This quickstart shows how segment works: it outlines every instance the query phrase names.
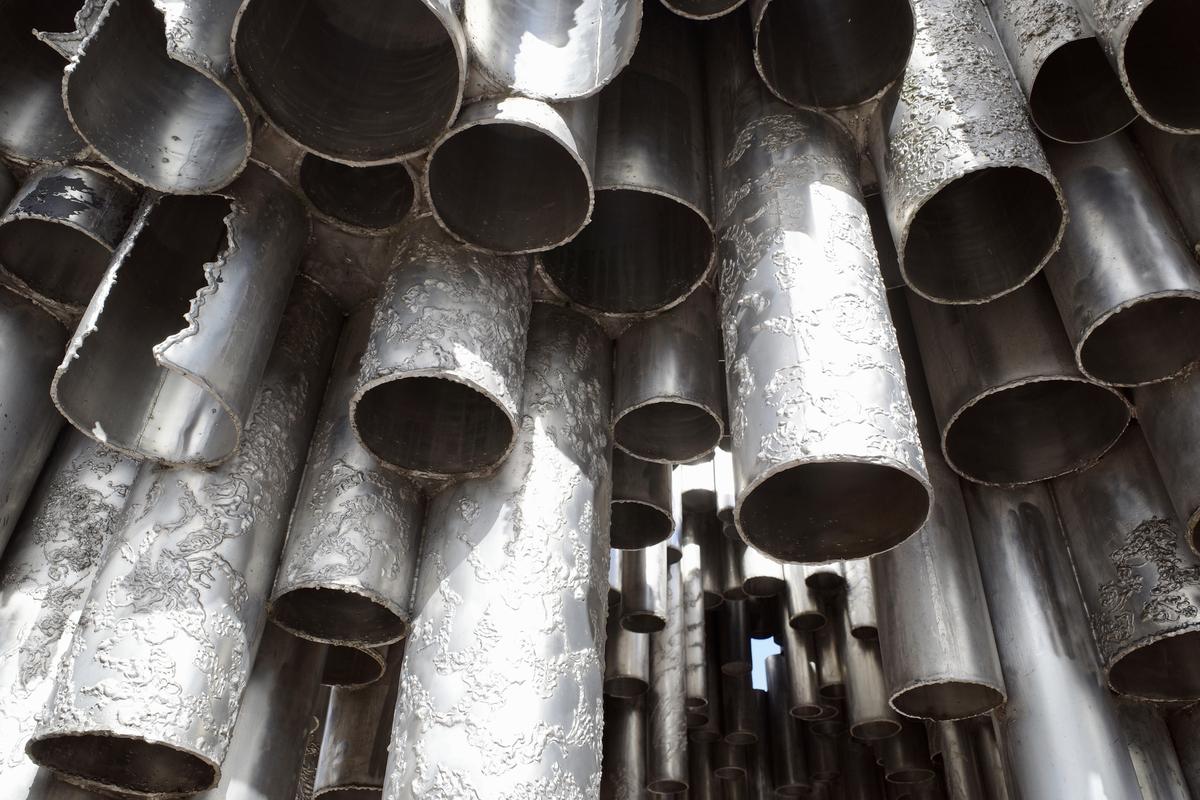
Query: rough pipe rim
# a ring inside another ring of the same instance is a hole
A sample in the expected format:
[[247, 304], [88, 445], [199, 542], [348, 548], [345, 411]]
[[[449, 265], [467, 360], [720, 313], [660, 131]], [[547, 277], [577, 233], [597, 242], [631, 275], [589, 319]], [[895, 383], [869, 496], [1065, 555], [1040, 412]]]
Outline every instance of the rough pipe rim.
[[405, 609], [381, 594], [356, 585], [344, 584], [332, 585], [313, 581], [289, 586], [288, 591], [268, 603], [268, 616], [274, 624], [294, 635], [311, 641], [360, 649], [367, 647], [372, 648], [397, 642], [408, 636], [410, 621]]
[[948, 677], [914, 681], [893, 691], [888, 704], [898, 713], [908, 718], [950, 721], [973, 718], [986, 713], [1006, 702], [1007, 694], [1003, 687], [983, 681]]
[[1200, 699], [1200, 679], [1193, 667], [1200, 654], [1200, 623], [1193, 622], [1168, 631], [1134, 641], [1109, 658], [1104, 669], [1107, 686], [1115, 692], [1132, 699], [1147, 702], [1190, 702]]
[[[656, 463], [679, 464], [702, 458], [715, 450], [723, 428], [723, 423], [720, 411], [693, 399], [677, 395], [655, 397], [622, 410], [613, 420], [614, 446], [631, 456]], [[684, 454], [680, 449], [666, 453], [664, 449], [647, 458], [648, 451], [635, 452], [623, 444], [621, 440], [645, 442], [650, 430], [662, 430], [662, 419], [668, 419], [673, 423], [682, 421], [682, 425], [672, 426], [685, 430], [680, 436], [666, 438], [683, 439], [691, 445]]]
[[358, 689], [373, 684], [381, 678], [386, 670], [386, 661], [385, 654], [379, 652], [379, 648], [337, 644], [328, 646], [326, 658], [321, 679], [322, 685], [351, 689]]
[[1138, 115], [1104, 54], [1102, 47], [1094, 35], [1064, 43], [1049, 54], [1038, 71], [1029, 95], [1030, 116], [1039, 131], [1050, 139], [1069, 144], [1080, 144], [1098, 140], [1121, 131], [1137, 119]]
[[[314, 216], [340, 229], [362, 236], [381, 236], [396, 232], [403, 224], [416, 205], [420, 177], [409, 161], [371, 166], [350, 165], [306, 151], [301, 157], [297, 169], [297, 188]], [[360, 185], [354, 178], [377, 179], [382, 176], [392, 179], [393, 198], [398, 201], [381, 207], [387, 211], [387, 219], [368, 203], [354, 204], [365, 195], [377, 195], [381, 186]], [[373, 224], [368, 220], [378, 216], [380, 224]], [[334, 204], [340, 205], [341, 214]]]
[[1195, 42], [1195, 31], [1200, 22], [1200, 10], [1192, 0], [1148, 0], [1138, 11], [1119, 43], [1117, 57], [1119, 76], [1134, 107], [1151, 124], [1166, 131], [1182, 134], [1200, 134], [1200, 51]]
[[[690, 20], [703, 21], [712, 20], [733, 12], [742, 6], [747, 0], [662, 0], [663, 5], [673, 13]], [[685, 10], [689, 2], [699, 8], [695, 11]]]
[[1171, 380], [1187, 372], [1200, 360], [1200, 290], [1164, 290], [1135, 297], [1111, 309], [1094, 321], [1083, 333], [1075, 348], [1076, 363], [1084, 375], [1099, 383], [1113, 386], [1132, 387]]
[[[72, 763], [71, 776], [90, 789], [111, 790], [140, 797], [153, 798], [162, 796], [164, 788], [170, 794], [193, 794], [216, 786], [219, 782], [221, 764], [196, 751], [190, 751], [164, 741], [128, 733], [77, 731], [61, 730], [48, 737], [32, 738], [26, 745], [26, 753], [38, 763]], [[165, 759], [170, 762], [168, 766], [147, 770], [162, 777], [175, 779], [169, 785], [155, 780], [139, 768]], [[117, 752], [128, 757], [124, 758], [106, 756], [111, 744], [117, 744]], [[67, 759], [56, 758], [55, 753], [64, 751]], [[143, 778], [135, 782], [133, 777], [140, 772]], [[100, 762], [108, 764], [107, 770]]]

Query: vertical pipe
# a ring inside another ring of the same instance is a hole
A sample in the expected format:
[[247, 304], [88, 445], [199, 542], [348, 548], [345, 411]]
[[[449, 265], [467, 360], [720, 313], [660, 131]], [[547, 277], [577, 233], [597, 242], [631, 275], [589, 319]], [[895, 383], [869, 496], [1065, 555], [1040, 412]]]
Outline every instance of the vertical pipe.
[[798, 719], [809, 720], [819, 717], [822, 711], [814, 654], [814, 647], [812, 634], [806, 631], [801, 631], [788, 624], [786, 608], [780, 603], [781, 625], [781, 637], [779, 641], [783, 657], [786, 661], [789, 684], [788, 700], [790, 713]]
[[880, 746], [884, 761], [886, 780], [891, 783], [918, 784], [932, 779], [936, 774], [930, 759], [927, 737], [923, 724], [910, 719], [902, 719], [902, 729], [893, 736], [880, 740]]
[[714, 774], [717, 744], [710, 742], [700, 742], [693, 739], [688, 744], [689, 771], [688, 788], [688, 800], [720, 800], [720, 781]]
[[744, 746], [759, 742], [758, 729], [758, 709], [750, 673], [745, 673], [734, 675], [725, 674], [722, 678], [722, 717], [725, 742], [731, 745]]
[[628, 698], [606, 697], [604, 702], [603, 751], [599, 787], [599, 799], [604, 800], [640, 800], [644, 797], [646, 782], [646, 736], [643, 703], [640, 698]]
[[1153, 705], [1128, 701], [1122, 701], [1117, 704], [1119, 718], [1137, 777], [1143, 800], [1172, 800], [1189, 796], [1186, 780], [1165, 722]]
[[743, 600], [727, 600], [717, 611], [717, 618], [719, 622], [719, 648], [721, 672], [726, 675], [737, 675], [751, 672], [751, 650], [747, 602]]
[[743, 590], [750, 598], [767, 598], [776, 596], [784, 590], [786, 585], [784, 580], [783, 565], [748, 544], [742, 551], [742, 564]]
[[[706, 604], [704, 588], [701, 546], [693, 539], [684, 539], [682, 558], [679, 565], [682, 594], [682, 612], [684, 621], [685, 679], [685, 691], [686, 703], [689, 713], [703, 712], [709, 705], [708, 701], [709, 689], [708, 684], [706, 628], [705, 624]], [[687, 516], [684, 520], [684, 533], [688, 529]]]
[[853, 634], [848, 608], [844, 604], [840, 616], [832, 622], [844, 671], [847, 718], [850, 736], [868, 742], [895, 735], [901, 726], [888, 702], [888, 693], [878, 643], [873, 640], [857, 638]]
[[786, 584], [786, 605], [788, 616], [788, 625], [798, 631], [812, 632], [826, 625], [827, 620], [823, 606], [816, 590], [806, 582], [806, 565], [784, 564], [783, 568]]
[[877, 639], [879, 627], [874, 579], [872, 574], [871, 559], [856, 559], [843, 562], [842, 566], [845, 577], [848, 610], [851, 634], [856, 638], [865, 639]]
[[765, 671], [767, 686], [767, 709], [770, 751], [776, 794], [787, 797], [807, 794], [811, 787], [807, 772], [799, 720], [792, 716], [790, 695], [791, 685], [786, 658], [783, 654], [774, 654], [765, 659]]
[[1200, 704], [1193, 704], [1168, 714], [1167, 721], [1175, 749], [1184, 777], [1193, 797], [1200, 796]]
[[1138, 420], [1173, 505], [1186, 530], [1186, 538], [1193, 551], [1200, 553], [1200, 468], [1193, 454], [1200, 445], [1200, 370], [1194, 370], [1187, 375], [1172, 381], [1137, 388], [1134, 392]]
[[621, 625], [630, 631], [646, 634], [662, 630], [667, 623], [668, 612], [667, 585], [668, 562], [666, 541], [637, 550], [623, 550], [621, 558]]
[[618, 449], [613, 452], [613, 480], [611, 526], [611, 538], [613, 546], [620, 549], [629, 549], [652, 546], [670, 537], [675, 527], [672, 517], [672, 470], [669, 464], [642, 460]]
[[951, 800], [982, 800], [985, 796], [979, 766], [970, 732], [973, 722], [968, 720], [934, 722], [940, 745], [946, 785]]
[[669, 567], [667, 586], [667, 623], [662, 631], [650, 634], [650, 670], [651, 680], [647, 697], [647, 733], [648, 737], [647, 790], [661, 794], [686, 791], [688, 787], [687, 735], [686, 724], [687, 697], [686, 688], [685, 622], [681, 583], [678, 565]]
[[608, 695], [624, 698], [631, 698], [645, 693], [649, 687], [650, 675], [650, 634], [629, 631], [621, 623], [619, 612], [610, 609], [608, 614], [603, 692]]

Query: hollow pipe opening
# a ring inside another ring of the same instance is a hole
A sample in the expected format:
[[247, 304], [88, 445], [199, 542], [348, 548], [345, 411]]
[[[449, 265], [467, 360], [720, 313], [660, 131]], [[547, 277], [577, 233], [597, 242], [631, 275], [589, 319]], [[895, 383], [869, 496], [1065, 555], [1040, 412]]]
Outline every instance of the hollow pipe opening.
[[720, 437], [722, 428], [720, 416], [711, 409], [679, 399], [669, 400], [665, 399], [650, 402], [626, 411], [615, 420], [614, 437], [619, 446], [622, 442], [635, 443], [639, 457], [674, 463], [689, 461], [712, 450]]
[[899, 733], [902, 726], [894, 720], [886, 719], [878, 719], [859, 723], [851, 726], [849, 731], [851, 736], [865, 742], [888, 738]]
[[613, 500], [611, 505], [610, 528], [612, 532], [613, 546], [622, 549], [639, 549], [657, 544], [670, 536], [674, 528], [671, 517], [668, 511], [637, 500]]
[[1137, 114], [1096, 38], [1088, 37], [1065, 43], [1048, 56], [1038, 72], [1030, 94], [1029, 103], [1032, 119], [1041, 132], [1052, 139], [1067, 143], [1083, 143], [1103, 138], [1124, 128], [1136, 119]]
[[827, 619], [823, 612], [816, 611], [807, 611], [790, 616], [789, 623], [793, 629], [802, 632], [810, 632], [818, 630], [825, 626]]
[[357, 592], [336, 590], [331, 588], [310, 587], [292, 590], [279, 597], [272, 603], [271, 614], [273, 620], [291, 633], [319, 641], [334, 643], [353, 643], [374, 646], [397, 641], [408, 634], [408, 622], [383, 605]]
[[1132, 386], [1169, 379], [1183, 372], [1200, 358], [1200, 295], [1180, 294], [1167, 294], [1147, 297], [1104, 318], [1088, 331], [1079, 349], [1080, 367], [1086, 374], [1102, 382], [1125, 386]]
[[377, 787], [335, 787], [318, 791], [314, 796], [315, 800], [379, 800], [382, 794], [383, 786]]
[[746, 0], [662, 0], [664, 6], [674, 13], [686, 18], [696, 20], [707, 20], [714, 19], [732, 12], [741, 6]]
[[112, 257], [112, 249], [81, 229], [60, 222], [22, 217], [0, 225], [0, 264], [41, 295], [75, 306], [86, 306], [105, 272]]
[[912, 686], [895, 693], [891, 699], [891, 706], [905, 716], [914, 718], [952, 720], [972, 717], [985, 713], [1005, 702], [1005, 695], [994, 687], [969, 681], [946, 680]]
[[325, 685], [351, 688], [355, 688], [368, 685], [380, 679], [386, 670], [386, 663], [383, 657], [374, 650], [342, 645], [328, 646], [322, 674], [321, 683]]
[[117, 787], [146, 794], [192, 794], [217, 784], [218, 766], [198, 756], [162, 743], [156, 743], [112, 732], [100, 734], [61, 734], [31, 741], [28, 747], [29, 755], [38, 763], [63, 774], [106, 787]]
[[647, 690], [647, 683], [643, 679], [627, 676], [619, 676], [605, 679], [603, 685], [603, 694], [611, 696], [626, 699], [634, 698], [645, 694]]
[[639, 611], [624, 612], [621, 618], [621, 625], [627, 631], [640, 634], [657, 633], [665, 629], [666, 623], [664, 618], [651, 612]]
[[1193, 700], [1200, 698], [1200, 674], [1194, 667], [1200, 657], [1200, 630], [1193, 628], [1176, 631], [1143, 645], [1134, 647], [1111, 664], [1108, 673], [1108, 685], [1116, 692], [1145, 700], [1158, 701], [1172, 701]]
[[1192, 0], [1153, 0], [1140, 14], [1129, 31], [1120, 56], [1131, 92], [1152, 122], [1188, 133], [1200, 132], [1200, 49], [1196, 42], [1196, 31], [1200, 29], [1200, 7]]
[[328, 160], [312, 154], [306, 154], [300, 163], [299, 174], [300, 188], [318, 213], [335, 222], [370, 231], [382, 231], [395, 227], [404, 219], [412, 208], [415, 196], [415, 188], [412, 176], [405, 164], [388, 164], [370, 167], [355, 167]]

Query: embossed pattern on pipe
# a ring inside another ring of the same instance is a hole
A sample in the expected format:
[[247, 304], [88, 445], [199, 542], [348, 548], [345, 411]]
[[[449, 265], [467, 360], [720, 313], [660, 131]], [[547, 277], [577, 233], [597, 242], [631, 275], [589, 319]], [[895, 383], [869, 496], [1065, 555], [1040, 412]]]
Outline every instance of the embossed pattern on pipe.
[[1200, 553], [1200, 467], [1195, 457], [1200, 441], [1200, 370], [1195, 370], [1176, 380], [1138, 388], [1134, 392], [1138, 421], [1175, 509], [1186, 530], [1186, 538], [1194, 552]]

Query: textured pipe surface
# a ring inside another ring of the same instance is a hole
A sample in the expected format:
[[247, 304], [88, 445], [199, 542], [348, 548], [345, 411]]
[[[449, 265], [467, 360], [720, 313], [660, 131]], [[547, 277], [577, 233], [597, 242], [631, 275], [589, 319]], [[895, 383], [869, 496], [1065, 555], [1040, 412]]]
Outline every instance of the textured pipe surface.
[[814, 647], [811, 633], [799, 631], [788, 623], [787, 610], [784, 604], [780, 603], [781, 625], [781, 633], [778, 643], [781, 648], [781, 654], [786, 661], [789, 688], [788, 695], [788, 707], [791, 714], [798, 719], [811, 720], [819, 717], [823, 714], [813, 653]]
[[198, 194], [213, 192], [231, 183], [247, 165], [251, 149], [251, 123], [243, 93], [234, 76], [229, 37], [241, 0], [152, 0], [146, 3], [109, 0], [92, 23], [64, 73], [61, 96], [75, 129], [100, 157], [126, 177], [160, 192]]
[[1172, 800], [1189, 797], [1188, 787], [1167, 726], [1157, 710], [1150, 704], [1124, 701], [1118, 703], [1118, 715], [1134, 767], [1143, 800]]
[[811, 785], [807, 772], [800, 723], [791, 713], [791, 684], [786, 657], [781, 653], [766, 657], [764, 664], [768, 698], [767, 707], [769, 742], [774, 786], [777, 794], [783, 796], [803, 795], [809, 792]]
[[0, 462], [5, 466], [0, 472], [0, 553], [4, 549], [49, 454], [64, 422], [51, 401], [47, 390], [53, 377], [55, 364], [60, 360], [69, 332], [52, 316], [42, 308], [6, 288], [0, 287], [0, 381]]
[[668, 569], [667, 592], [668, 615], [666, 626], [661, 632], [650, 634], [650, 685], [647, 697], [647, 790], [661, 794], [687, 791], [688, 773], [686, 717], [687, 704], [686, 684], [685, 623], [681, 581], [678, 566], [673, 565]]
[[263, 114], [279, 130], [306, 149], [339, 162], [364, 165], [396, 162], [425, 150], [455, 118], [462, 100], [467, 70], [466, 44], [461, 26], [449, 0], [369, 0], [348, 5], [320, 0], [298, 3], [287, 0], [243, 0], [231, 43], [239, 77]]
[[[204, 196], [147, 195], [95, 291], [53, 380], [52, 395], [63, 415], [83, 432], [123, 452], [172, 465], [212, 466], [226, 460], [238, 449], [309, 232], [304, 207], [282, 181], [263, 168], [251, 164], [229, 188]], [[139, 4], [123, 2], [108, 7], [123, 8]], [[173, 265], [165, 276], [163, 262]]]
[[1187, 785], [1193, 797], [1200, 796], [1200, 704], [1193, 704], [1168, 714], [1167, 721], [1176, 753]]
[[[725, 441], [727, 434], [723, 433], [721, 445], [713, 451], [712, 463], [713, 467], [713, 484], [716, 495], [717, 515], [722, 524], [732, 525], [734, 521], [734, 510], [736, 503], [736, 482], [734, 476], [733, 458], [728, 445]], [[721, 390], [723, 398], [724, 387], [722, 385]]]
[[[877, 639], [879, 627], [875, 588], [870, 559], [855, 559], [846, 561], [842, 565], [846, 583], [847, 604], [851, 633], [855, 638], [866, 639]], [[931, 508], [931, 515], [935, 513]]]
[[[816, 561], [867, 556], [896, 545], [918, 529], [928, 514], [931, 495], [871, 235], [869, 221], [856, 180], [857, 163], [844, 130], [824, 115], [793, 110], [769, 98], [745, 62], [745, 46], [738, 47], [737, 25], [719, 25], [709, 39], [708, 61], [724, 68], [709, 76], [720, 239], [720, 292], [734, 465], [739, 495], [734, 517], [741, 537], [767, 554], [784, 561]], [[875, 495], [892, 498], [887, 505], [862, 502]]]
[[138, 464], [70, 429], [63, 432], [29, 500], [0, 566], [0, 693], [3, 697], [0, 719], [0, 776], [6, 796], [18, 800], [36, 800], [39, 786], [49, 781], [49, 771], [38, 767], [25, 755], [25, 743], [36, 727], [37, 717], [53, 693], [56, 669], [62, 658], [67, 654], [105, 550], [116, 532]]
[[817, 590], [810, 586], [806, 580], [806, 570], [804, 566], [793, 564], [783, 564], [786, 587], [786, 604], [789, 626], [799, 631], [813, 631], [822, 627], [828, 622]]
[[322, 685], [318, 691], [308, 729], [303, 760], [299, 772], [299, 779], [294, 800], [313, 800], [314, 786], [326, 712], [328, 707], [331, 689]]
[[1156, 382], [1177, 376], [1200, 359], [1200, 271], [1187, 240], [1152, 175], [1127, 137], [1117, 136], [1084, 145], [1052, 145], [1046, 150], [1072, 212], [1060, 251], [1047, 264], [1045, 274], [1071, 340], [1080, 371], [1099, 382], [1125, 386]]
[[1138, 420], [1179, 519], [1186, 527], [1188, 541], [1193, 551], [1200, 553], [1200, 542], [1197, 537], [1200, 530], [1200, 465], [1194, 455], [1200, 443], [1200, 370], [1194, 370], [1186, 376], [1176, 380], [1138, 388], [1134, 393]]
[[22, 283], [34, 299], [47, 304], [62, 304], [75, 314], [86, 306], [105, 272], [113, 253], [131, 222], [137, 203], [137, 194], [125, 181], [102, 169], [85, 166], [57, 166], [38, 169], [29, 175], [0, 217], [0, 263], [6, 273]]
[[[850, 735], [859, 740], [868, 742], [892, 736], [899, 732], [901, 725], [889, 704], [888, 686], [885, 682], [879, 644], [873, 640], [856, 638], [852, 632], [852, 625], [847, 607], [843, 605], [840, 616], [831, 621], [836, 636], [844, 672], [847, 722]], [[898, 596], [893, 604], [905, 602]]]
[[1039, 278], [1017, 291], [981, 306], [940, 306], [908, 294], [908, 302], [936, 418], [941, 429], [942, 451], [949, 466], [969, 481], [997, 485], [1031, 483], [1089, 467], [1114, 444], [1130, 420], [1130, 405], [1117, 390], [1091, 382], [1080, 373], [1052, 297], [1043, 279]]
[[[414, 608], [416, 612], [395, 719], [385, 796], [399, 800], [424, 796], [435, 786], [454, 785], [467, 795], [495, 796], [522, 791], [538, 796], [594, 796], [600, 777], [602, 700], [601, 696], [607, 514], [610, 490], [608, 468], [611, 363], [608, 340], [596, 326], [573, 312], [539, 303], [533, 314], [526, 358], [523, 422], [515, 452], [491, 478], [468, 480], [441, 493], [430, 504]], [[520, 739], [537, 745], [512, 751], [504, 743]], [[485, 575], [478, 574], [476, 564], [489, 565]]]
[[[618, 449], [614, 451], [612, 458], [612, 484], [611, 538], [613, 547], [624, 549], [648, 548], [665, 542], [675, 528], [672, 513], [672, 470], [670, 464], [640, 459]], [[609, 418], [605, 412], [604, 421]]]
[[1101, 139], [1129, 125], [1137, 116], [1091, 27], [1080, 13], [1076, 0], [989, 0], [988, 8], [1015, 75], [1028, 100], [1030, 117], [1038, 129], [1048, 137], [1065, 143], [1080, 143]]
[[272, 620], [296, 635], [331, 644], [376, 646], [398, 641], [408, 633], [409, 601], [414, 581], [424, 505], [418, 488], [399, 475], [386, 469], [356, 440], [349, 420], [350, 399], [359, 375], [359, 364], [371, 331], [371, 308], [365, 307], [350, 317], [344, 327], [318, 422], [309, 450], [305, 474], [292, 515], [289, 532], [268, 608]]
[[1061, 193], [1027, 117], [1025, 99], [1015, 81], [983, 4], [972, 0], [915, 0], [916, 40], [895, 108], [889, 117], [887, 104], [873, 147], [882, 193], [906, 285], [925, 298], [942, 303], [982, 303], [1012, 291], [1029, 281], [1057, 248], [1067, 216]]
[[1200, 653], [1200, 557], [1188, 548], [1141, 431], [1134, 426], [1098, 464], [1086, 472], [1057, 479], [1051, 487], [1104, 666], [1106, 682], [1116, 692], [1134, 698], [1153, 701], [1200, 700], [1200, 677], [1190, 665]]
[[[1004, 752], [1014, 797], [1045, 800], [1077, 795], [1081, 787], [1090, 787], [1085, 800], [1137, 797], [1136, 778], [1124, 747], [1111, 696], [1104, 685], [1087, 615], [1049, 491], [1042, 485], [1013, 489], [967, 486], [965, 498], [1001, 663], [1008, 680], [1008, 699], [1003, 709], [996, 712], [1000, 744]], [[1071, 720], [1072, 735], [1064, 735], [1063, 720]]]
[[626, 699], [607, 697], [604, 702], [603, 757], [598, 791], [600, 800], [644, 800], [646, 785], [646, 725], [643, 704], [640, 699]]
[[[685, 691], [686, 705], [689, 713], [704, 712], [709, 707], [708, 663], [708, 652], [706, 632], [706, 607], [701, 570], [699, 563], [699, 548], [696, 544], [685, 545], [684, 554], [679, 566], [682, 600], [685, 678]], [[717, 713], [715, 709], [705, 713]]]
[[669, 614], [668, 593], [668, 558], [666, 542], [661, 542], [645, 549], [623, 551], [621, 559], [622, 600], [621, 607], [621, 625], [629, 631], [646, 634], [663, 630], [667, 624]]
[[603, 691], [607, 695], [625, 698], [638, 696], [646, 692], [650, 682], [650, 638], [648, 634], [630, 631], [623, 626], [618, 612], [611, 610], [608, 615]]
[[1171, 134], [1141, 120], [1132, 128], [1142, 154], [1154, 173], [1160, 188], [1183, 226], [1189, 245], [1196, 256], [1200, 259], [1200, 184], [1191, 178], [1200, 167], [1200, 138], [1195, 136]]
[[413, 475], [429, 478], [470, 477], [490, 473], [508, 456], [517, 437], [521, 399], [521, 381], [530, 311], [527, 259], [492, 256], [467, 251], [442, 234], [427, 215], [413, 220], [393, 262], [395, 266], [380, 291], [351, 404], [351, 425], [363, 446], [386, 465]]
[[308, 280], [300, 280], [294, 288], [237, 456], [212, 471], [144, 464], [129, 491], [129, 504], [95, 581], [70, 654], [58, 674], [54, 697], [29, 746], [29, 755], [39, 763], [94, 784], [138, 794], [197, 792], [217, 785], [266, 617], [266, 601], [287, 525], [287, 515], [299, 484], [307, 442], [314, 426], [341, 319], [332, 300]]
[[525, 97], [483, 99], [465, 106], [452, 127], [430, 148], [424, 182], [425, 197], [438, 223], [457, 239], [481, 250], [509, 253], [539, 252], [558, 247], [576, 237], [591, 218], [593, 207], [593, 175], [595, 164], [598, 100], [581, 100], [554, 105]]

